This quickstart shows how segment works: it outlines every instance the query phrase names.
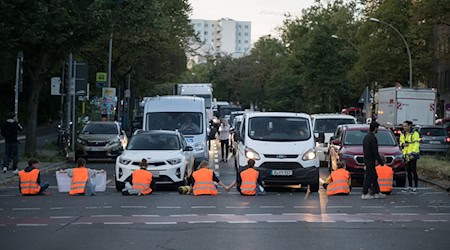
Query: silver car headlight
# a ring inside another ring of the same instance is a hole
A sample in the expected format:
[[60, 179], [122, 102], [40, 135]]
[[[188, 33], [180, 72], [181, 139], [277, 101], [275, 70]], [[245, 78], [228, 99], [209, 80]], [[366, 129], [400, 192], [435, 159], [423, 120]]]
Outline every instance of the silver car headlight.
[[107, 146], [110, 146], [116, 144], [120, 144], [121, 142], [119, 138], [115, 138], [117, 139], [112, 140], [107, 143]]
[[197, 151], [203, 151], [205, 147], [204, 143], [202, 142], [200, 143], [198, 143], [194, 144], [194, 150]]
[[119, 158], [119, 163], [124, 165], [128, 165], [131, 161], [131, 160], [120, 157]]
[[309, 150], [304, 154], [302, 159], [305, 161], [312, 160], [314, 160], [316, 157], [316, 153], [315, 149], [311, 149]]
[[85, 145], [88, 143], [86, 141], [81, 139], [77, 139], [77, 143], [80, 144]]
[[180, 163], [181, 163], [182, 159], [180, 158], [173, 158], [175, 159], [170, 159], [166, 161], [171, 165], [176, 165]]

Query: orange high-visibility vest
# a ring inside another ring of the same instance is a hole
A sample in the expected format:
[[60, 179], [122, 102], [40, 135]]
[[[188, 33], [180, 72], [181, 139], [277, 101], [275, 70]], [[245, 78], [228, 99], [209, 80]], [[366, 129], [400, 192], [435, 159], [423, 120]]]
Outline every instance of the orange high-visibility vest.
[[377, 165], [376, 170], [378, 177], [378, 181], [380, 189], [380, 192], [391, 192], [393, 188], [393, 178], [394, 172], [390, 166], [385, 165], [383, 166], [378, 166]]
[[20, 182], [21, 194], [32, 195], [39, 193], [41, 188], [37, 181], [39, 175], [39, 171], [38, 169], [34, 169], [30, 172], [26, 172], [22, 169], [19, 173]]
[[69, 192], [70, 195], [83, 194], [85, 193], [86, 184], [88, 180], [89, 176], [89, 171], [87, 168], [83, 167], [73, 168], [73, 175], [71, 184], [71, 188]]
[[257, 182], [259, 174], [260, 173], [256, 170], [252, 168], [248, 168], [240, 173], [241, 178], [242, 182], [240, 187], [241, 193], [241, 194], [246, 195], [254, 195], [256, 194]]
[[338, 169], [332, 172], [331, 173], [331, 177], [332, 181], [327, 187], [327, 195], [332, 196], [330, 195], [341, 194], [349, 194], [350, 190], [348, 182], [350, 178], [350, 175], [348, 171], [344, 169]]
[[193, 173], [194, 182], [193, 191], [194, 195], [212, 195], [214, 196], [218, 194], [218, 192], [213, 180], [213, 171], [206, 168], [201, 168]]
[[140, 169], [133, 171], [132, 176], [133, 189], [138, 189], [142, 195], [146, 195], [152, 193], [152, 190], [150, 186], [152, 181], [152, 177], [153, 177], [152, 173], [146, 170]]

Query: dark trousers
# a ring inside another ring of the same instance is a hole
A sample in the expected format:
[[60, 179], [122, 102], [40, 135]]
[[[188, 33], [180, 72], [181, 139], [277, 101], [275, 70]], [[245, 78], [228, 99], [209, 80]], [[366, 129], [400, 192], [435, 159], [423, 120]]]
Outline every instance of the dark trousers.
[[372, 192], [376, 194], [376, 193], [380, 193], [380, 190], [378, 182], [378, 178], [375, 166], [375, 164], [373, 163], [367, 164], [366, 162], [366, 174], [364, 178], [363, 187], [363, 193], [364, 195], [368, 194], [368, 191], [371, 186], [372, 188]]
[[407, 174], [409, 187], [413, 187], [412, 183], [413, 177], [414, 179], [414, 187], [418, 188], [418, 176], [416, 167], [417, 161], [417, 159], [412, 159], [414, 160], [409, 160], [409, 161], [406, 165]]
[[3, 167], [9, 167], [11, 160], [13, 161], [13, 166], [12, 170], [13, 170], [17, 169], [18, 161], [18, 144], [17, 142], [15, 143], [5, 143], [5, 149], [3, 163]]
[[229, 145], [229, 141], [228, 139], [226, 140], [221, 140], [221, 154], [223, 160], [228, 159]]

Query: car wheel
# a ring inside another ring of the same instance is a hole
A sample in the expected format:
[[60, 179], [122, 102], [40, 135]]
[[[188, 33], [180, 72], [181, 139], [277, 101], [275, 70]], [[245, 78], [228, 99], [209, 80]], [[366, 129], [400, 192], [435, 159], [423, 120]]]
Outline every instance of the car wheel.
[[332, 168], [331, 157], [328, 161], [328, 169], [330, 173], [332, 172]]
[[405, 187], [406, 182], [406, 178], [405, 176], [401, 176], [395, 179], [396, 187]]
[[125, 183], [117, 181], [116, 179], [115, 181], [115, 186], [117, 191], [121, 192], [125, 187]]
[[310, 192], [318, 192], [319, 190], [319, 184], [320, 186], [319, 177], [319, 171], [317, 171], [317, 174], [316, 172], [314, 180], [310, 183], [309, 184], [309, 188]]

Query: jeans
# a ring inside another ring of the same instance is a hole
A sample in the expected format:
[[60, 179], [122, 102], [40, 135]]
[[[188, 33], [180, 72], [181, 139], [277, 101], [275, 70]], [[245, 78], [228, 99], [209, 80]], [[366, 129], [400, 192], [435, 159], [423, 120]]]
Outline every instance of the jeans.
[[13, 170], [17, 169], [18, 161], [18, 144], [17, 142], [15, 143], [5, 143], [5, 149], [3, 163], [3, 167], [9, 167], [11, 160], [13, 161], [13, 166], [12, 170]]
[[221, 155], [223, 160], [228, 159], [229, 145], [229, 140], [227, 139], [225, 140], [221, 140]]
[[372, 192], [375, 194], [380, 193], [380, 190], [378, 182], [378, 178], [375, 166], [375, 164], [367, 164], [366, 162], [366, 174], [363, 183], [363, 193], [364, 195], [368, 194], [368, 190], [372, 185]]
[[418, 180], [417, 167], [416, 169], [417, 160], [415, 159], [411, 159], [413, 160], [409, 160], [409, 161], [406, 165], [407, 174], [409, 187], [413, 187], [413, 177], [414, 179], [414, 187], [418, 188]]
[[40, 185], [41, 188], [39, 194], [41, 194], [49, 187], [49, 183], [47, 182], [45, 183]]

